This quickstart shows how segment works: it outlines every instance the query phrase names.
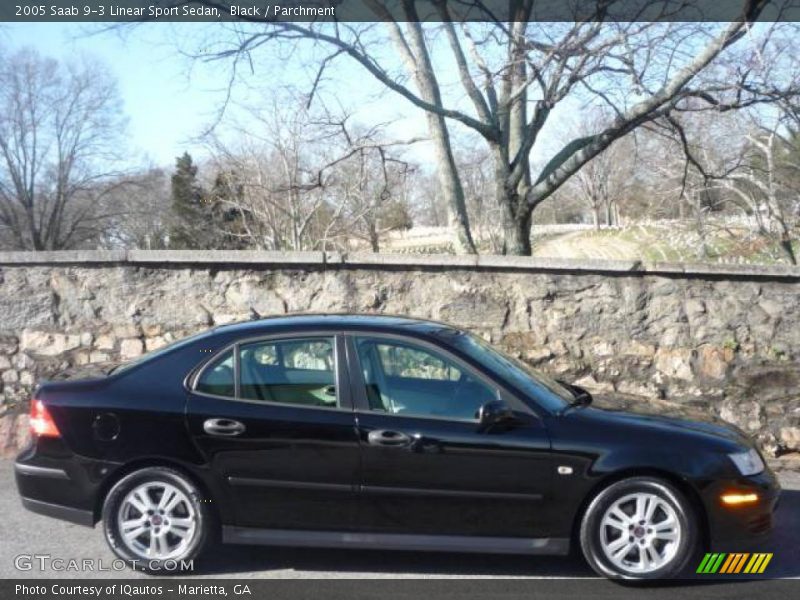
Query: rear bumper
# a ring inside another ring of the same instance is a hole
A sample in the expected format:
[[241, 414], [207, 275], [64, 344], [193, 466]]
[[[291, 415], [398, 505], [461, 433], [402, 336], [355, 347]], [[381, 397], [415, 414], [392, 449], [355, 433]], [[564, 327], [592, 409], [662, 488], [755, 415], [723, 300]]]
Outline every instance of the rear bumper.
[[15, 474], [17, 486], [20, 493], [23, 506], [33, 512], [86, 526], [93, 527], [95, 523], [94, 511], [88, 502], [80, 503], [76, 505], [63, 504], [65, 500], [74, 502], [76, 483], [65, 468], [50, 466], [45, 466], [23, 462], [18, 459], [15, 463]]
[[94, 513], [93, 511], [77, 509], [72, 507], [35, 500], [30, 498], [22, 497], [22, 503], [25, 508], [35, 513], [63, 520], [84, 526], [93, 527], [95, 523]]
[[109, 463], [82, 458], [68, 451], [58, 439], [41, 439], [22, 451], [18, 456], [14, 466], [16, 483], [24, 507], [36, 513], [87, 526], [93, 526], [97, 520], [98, 507], [97, 502], [104, 481], [117, 465]]
[[25, 476], [30, 476], [48, 479], [71, 480], [66, 470], [59, 468], [45, 467], [17, 462], [15, 464], [15, 473]]

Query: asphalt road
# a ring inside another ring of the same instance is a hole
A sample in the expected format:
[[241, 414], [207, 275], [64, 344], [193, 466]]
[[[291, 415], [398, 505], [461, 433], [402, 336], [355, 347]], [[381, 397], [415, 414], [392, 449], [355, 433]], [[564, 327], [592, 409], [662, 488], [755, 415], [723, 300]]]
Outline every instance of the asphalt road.
[[[405, 552], [278, 548], [243, 546], [219, 546], [192, 576], [245, 579], [264, 578], [322, 578], [341, 579], [364, 578], [480, 578], [595, 579], [593, 572], [579, 558]], [[91, 558], [109, 568], [115, 557], [107, 547], [100, 528], [90, 529], [30, 513], [21, 507], [13, 477], [13, 462], [3, 458], [0, 462], [0, 578], [146, 578], [150, 576], [129, 570], [89, 572], [38, 570], [20, 571], [15, 566], [15, 557], [22, 555], [44, 555], [65, 560]], [[771, 538], [758, 546], [759, 551], [775, 553], [767, 572], [770, 577], [800, 578], [800, 473], [782, 473], [780, 477], [784, 490], [777, 516], [777, 526]], [[603, 583], [594, 581], [593, 594], [602, 595]]]

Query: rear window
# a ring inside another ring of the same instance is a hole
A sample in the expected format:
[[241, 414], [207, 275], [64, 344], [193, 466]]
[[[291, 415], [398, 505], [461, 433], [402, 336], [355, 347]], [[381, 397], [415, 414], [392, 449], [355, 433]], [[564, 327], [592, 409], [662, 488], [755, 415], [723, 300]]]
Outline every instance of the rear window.
[[204, 370], [195, 387], [196, 391], [219, 396], [232, 397], [235, 395], [235, 383], [234, 360], [233, 350], [229, 350], [218, 358]]

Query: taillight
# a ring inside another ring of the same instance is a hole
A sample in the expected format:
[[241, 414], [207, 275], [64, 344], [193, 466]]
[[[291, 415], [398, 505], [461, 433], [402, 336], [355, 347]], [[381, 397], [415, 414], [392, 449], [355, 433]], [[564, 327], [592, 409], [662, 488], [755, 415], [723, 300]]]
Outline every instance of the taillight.
[[42, 437], [60, 437], [60, 433], [48, 410], [42, 401], [35, 399], [31, 401], [30, 418], [30, 426], [32, 435]]

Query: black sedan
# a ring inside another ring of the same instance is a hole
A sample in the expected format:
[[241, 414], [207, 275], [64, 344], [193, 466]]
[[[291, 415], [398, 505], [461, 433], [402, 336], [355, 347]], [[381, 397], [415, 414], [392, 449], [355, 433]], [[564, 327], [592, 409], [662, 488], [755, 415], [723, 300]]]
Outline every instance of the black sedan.
[[578, 546], [595, 571], [608, 577], [637, 579], [679, 576], [703, 547], [735, 546], [769, 532], [779, 491], [777, 481], [750, 440], [728, 425], [604, 410], [589, 405], [592, 397], [580, 388], [555, 381], [496, 350], [475, 335], [445, 324], [385, 316], [310, 315], [281, 317], [217, 327], [91, 379], [48, 382], [39, 386], [31, 405], [32, 442], [16, 459], [16, 480], [24, 505], [30, 510], [93, 527], [101, 519], [107, 541], [118, 556], [151, 571], [193, 559], [218, 538], [228, 543], [540, 554], [563, 554]]

